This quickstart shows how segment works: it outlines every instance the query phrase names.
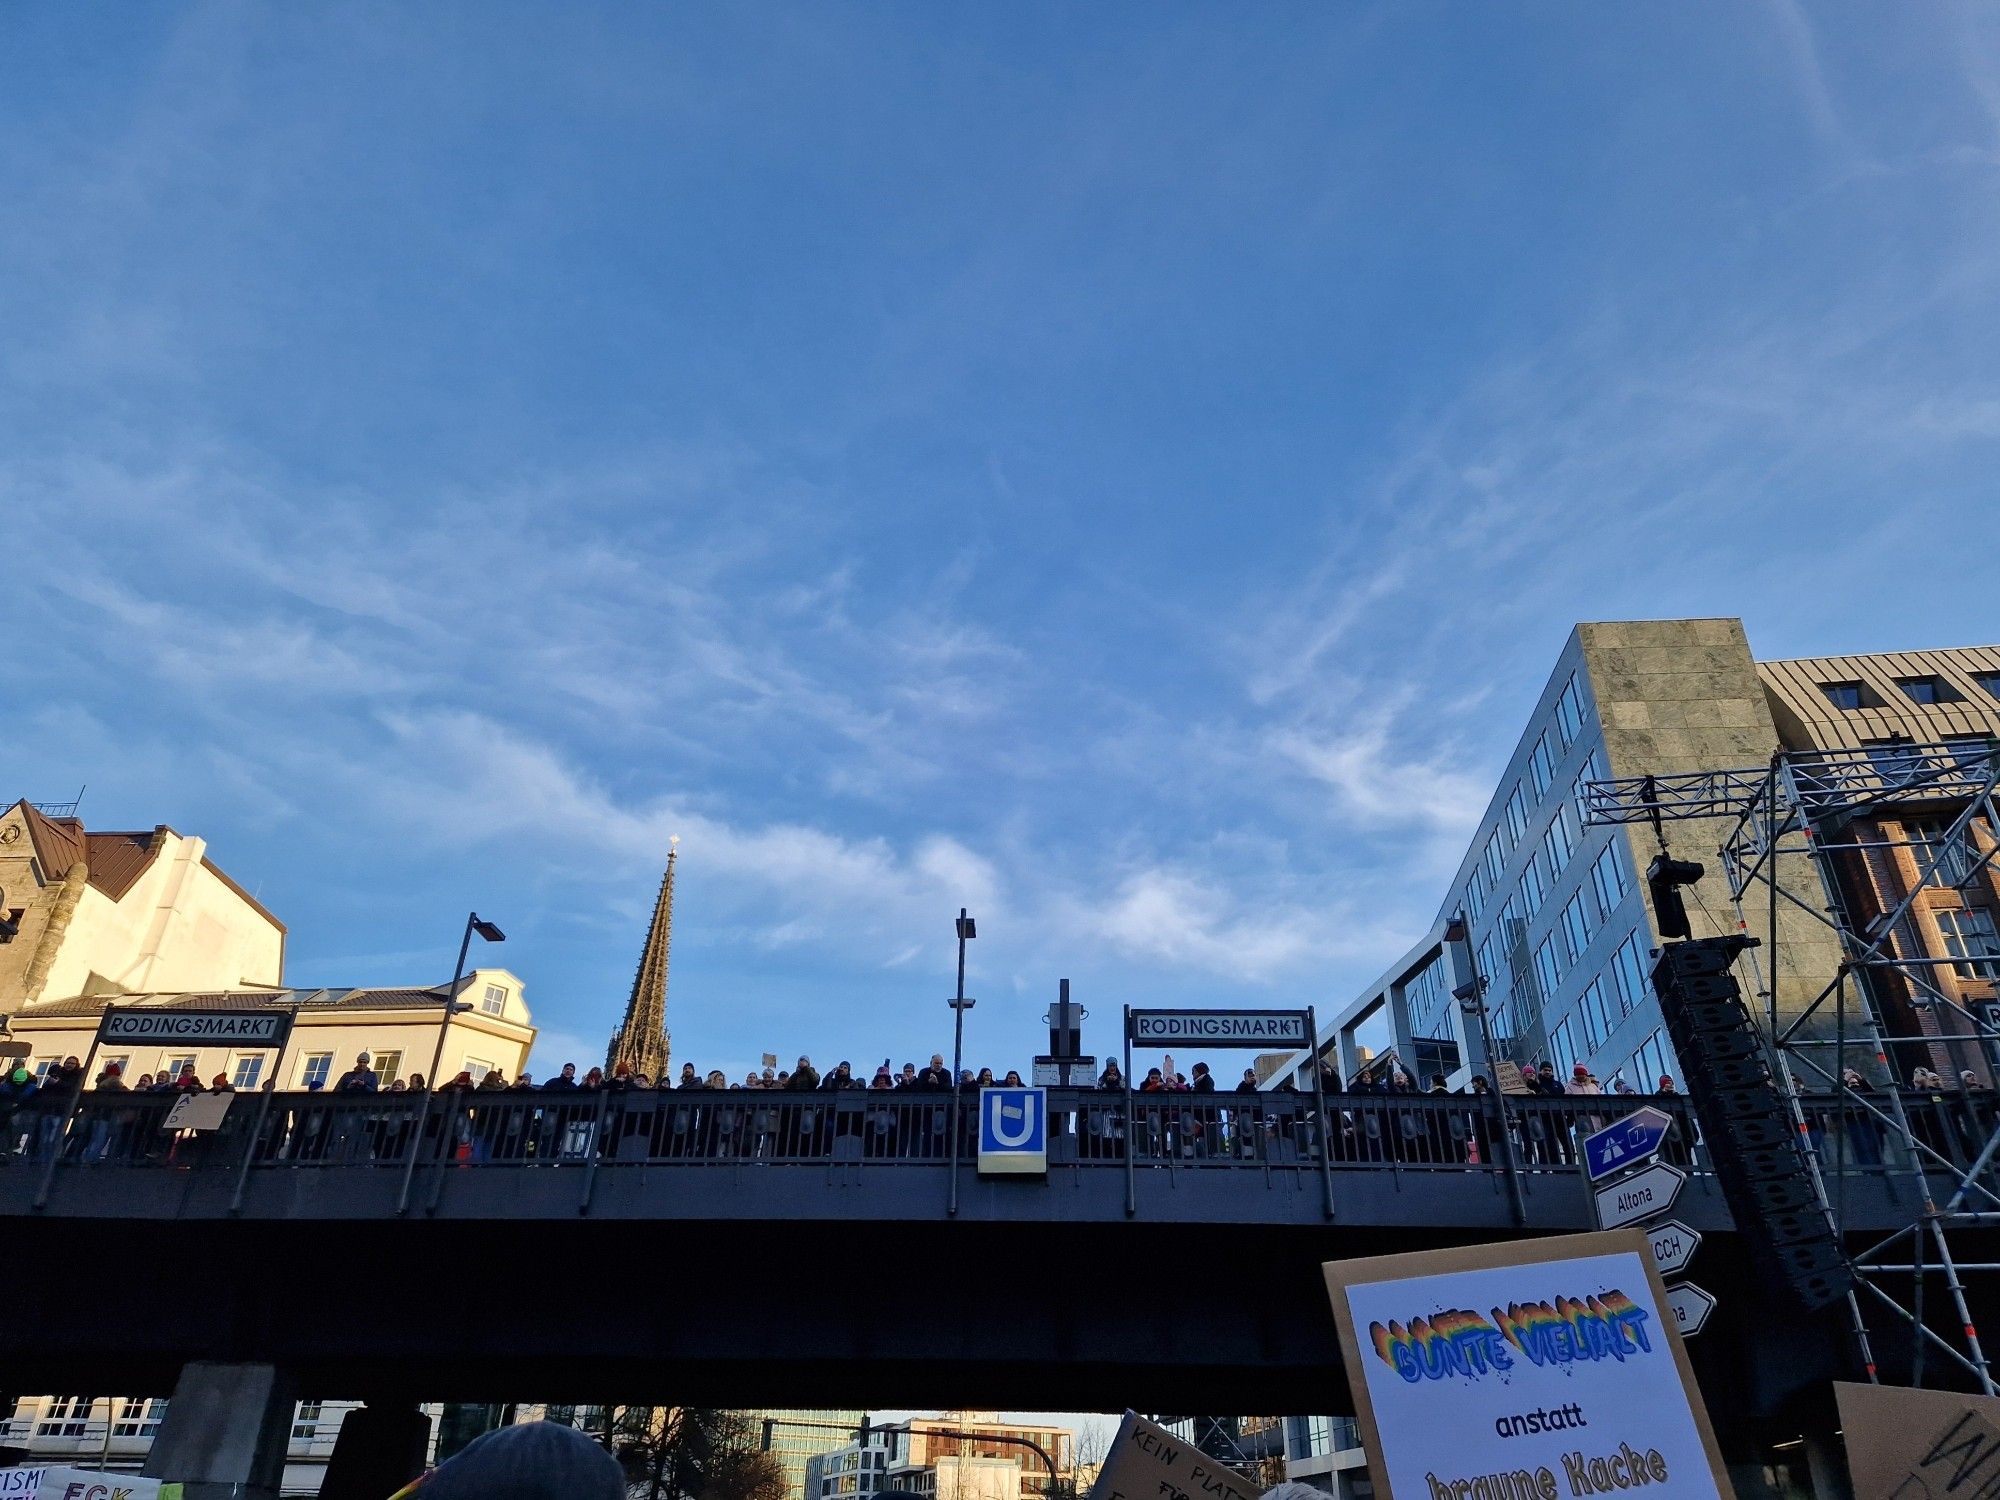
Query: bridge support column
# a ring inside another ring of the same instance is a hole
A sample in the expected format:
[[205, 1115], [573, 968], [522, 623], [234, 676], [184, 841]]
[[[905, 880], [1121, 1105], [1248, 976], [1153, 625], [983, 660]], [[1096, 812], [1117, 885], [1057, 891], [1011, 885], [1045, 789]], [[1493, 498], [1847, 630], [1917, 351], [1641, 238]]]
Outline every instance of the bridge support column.
[[165, 1417], [142, 1470], [144, 1476], [182, 1483], [185, 1500], [274, 1500], [280, 1494], [296, 1396], [289, 1378], [275, 1366], [196, 1361], [181, 1369]]
[[344, 1419], [319, 1492], [320, 1500], [381, 1500], [405, 1487], [425, 1470], [431, 1432], [431, 1419], [413, 1404], [400, 1406], [367, 1404], [351, 1410]]

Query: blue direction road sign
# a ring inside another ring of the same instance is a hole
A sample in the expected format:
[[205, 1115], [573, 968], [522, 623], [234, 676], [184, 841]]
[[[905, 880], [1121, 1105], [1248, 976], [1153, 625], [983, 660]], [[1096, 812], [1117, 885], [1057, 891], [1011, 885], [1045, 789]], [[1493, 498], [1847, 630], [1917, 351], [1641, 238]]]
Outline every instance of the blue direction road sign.
[[1045, 1089], [1030, 1087], [1004, 1087], [981, 1090], [980, 1098], [977, 1170], [982, 1174], [1045, 1174], [1047, 1169], [1047, 1138], [1048, 1114]]
[[1612, 1175], [1644, 1164], [1657, 1153], [1673, 1127], [1672, 1117], [1649, 1105], [1639, 1109], [1608, 1126], [1585, 1137], [1583, 1144], [1588, 1178], [1594, 1183]]

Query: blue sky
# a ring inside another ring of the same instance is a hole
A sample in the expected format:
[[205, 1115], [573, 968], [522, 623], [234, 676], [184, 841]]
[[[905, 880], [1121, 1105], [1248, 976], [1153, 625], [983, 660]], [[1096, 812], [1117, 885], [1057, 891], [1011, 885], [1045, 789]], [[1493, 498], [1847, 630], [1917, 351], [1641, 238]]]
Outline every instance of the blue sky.
[[972, 1063], [1024, 1063], [1061, 975], [1091, 1011], [1086, 1043], [1108, 1051], [1121, 1004], [1338, 1001], [1419, 934], [1568, 626], [1577, 619], [1739, 613], [1766, 657], [1991, 641], [2000, 505], [2000, 21], [1976, 5], [1812, 6], [1771, 0], [1730, 6], [6, 6], [0, 31], [0, 520], [8, 536], [6, 796], [85, 797], [90, 823], [190, 831], [291, 924], [289, 978], [316, 985], [443, 980], [468, 906], [501, 922], [547, 1040], [539, 1066], [596, 1054], [626, 995], [669, 835], [683, 837], [671, 1014], [676, 1058], [740, 1072], [763, 1051], [899, 1063], [948, 1045], [953, 913], [974, 909]]

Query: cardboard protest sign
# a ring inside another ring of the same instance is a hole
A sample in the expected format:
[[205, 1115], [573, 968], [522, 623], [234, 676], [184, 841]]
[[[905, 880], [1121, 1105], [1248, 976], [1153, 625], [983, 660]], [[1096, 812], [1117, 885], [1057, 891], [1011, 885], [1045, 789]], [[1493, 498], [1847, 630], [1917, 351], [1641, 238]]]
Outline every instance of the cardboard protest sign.
[[1113, 1441], [1091, 1493], [1091, 1500], [1258, 1500], [1260, 1487], [1158, 1426], [1128, 1410]]
[[1834, 1382], [1834, 1388], [1856, 1500], [1934, 1500], [1969, 1486], [1967, 1493], [1988, 1493], [2000, 1475], [2000, 1398], [1873, 1384]]
[[[17, 1493], [33, 1495], [33, 1500], [179, 1500], [184, 1486], [125, 1473], [52, 1466], [34, 1471], [0, 1471], [0, 1477], [10, 1473], [34, 1473], [39, 1476], [37, 1488]], [[0, 1494], [16, 1493], [0, 1489]]]
[[188, 1130], [207, 1131], [219, 1128], [236, 1095], [232, 1092], [191, 1093], [182, 1094], [169, 1110], [160, 1128], [166, 1131]]
[[1652, 1500], [1733, 1500], [1725, 1468], [1643, 1233], [1622, 1231], [1330, 1263], [1323, 1267], [1379, 1500], [1577, 1500], [1627, 1489], [1647, 1491]]
[[1534, 1091], [1527, 1085], [1519, 1065], [1509, 1060], [1498, 1060], [1492, 1065], [1502, 1094], [1517, 1096], [1531, 1095]]

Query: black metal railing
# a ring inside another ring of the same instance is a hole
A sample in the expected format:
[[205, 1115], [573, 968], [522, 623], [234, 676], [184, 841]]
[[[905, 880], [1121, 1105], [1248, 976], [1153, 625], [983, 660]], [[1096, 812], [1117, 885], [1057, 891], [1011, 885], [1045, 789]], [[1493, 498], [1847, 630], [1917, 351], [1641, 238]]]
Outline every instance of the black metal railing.
[[[163, 1129], [176, 1095], [86, 1092], [65, 1126], [67, 1099], [42, 1094], [0, 1112], [0, 1166], [277, 1170], [444, 1166], [704, 1166], [735, 1163], [941, 1166], [952, 1160], [952, 1100], [948, 1095], [734, 1091], [522, 1092], [244, 1094], [236, 1099], [219, 1129], [197, 1133]], [[1496, 1100], [1482, 1095], [1329, 1095], [1323, 1123], [1311, 1095], [1286, 1093], [1133, 1095], [1082, 1090], [1049, 1090], [1048, 1158], [1052, 1168], [1144, 1164], [1207, 1170], [1318, 1168], [1323, 1151], [1331, 1171], [1501, 1172], [1508, 1153]], [[1666, 1110], [1678, 1123], [1661, 1157], [1699, 1174], [1709, 1169], [1698, 1129], [1684, 1097], [1535, 1097], [1507, 1099], [1513, 1156], [1523, 1174], [1575, 1172], [1580, 1138], [1644, 1102]], [[1908, 1172], [1910, 1157], [1891, 1126], [1851, 1097], [1817, 1094], [1802, 1099], [1806, 1143], [1826, 1172]], [[1993, 1094], [1909, 1091], [1901, 1099], [1914, 1136], [1940, 1162], [1964, 1169], [1975, 1160], [1997, 1124]], [[976, 1156], [976, 1100], [967, 1095], [959, 1109], [960, 1159]]]

